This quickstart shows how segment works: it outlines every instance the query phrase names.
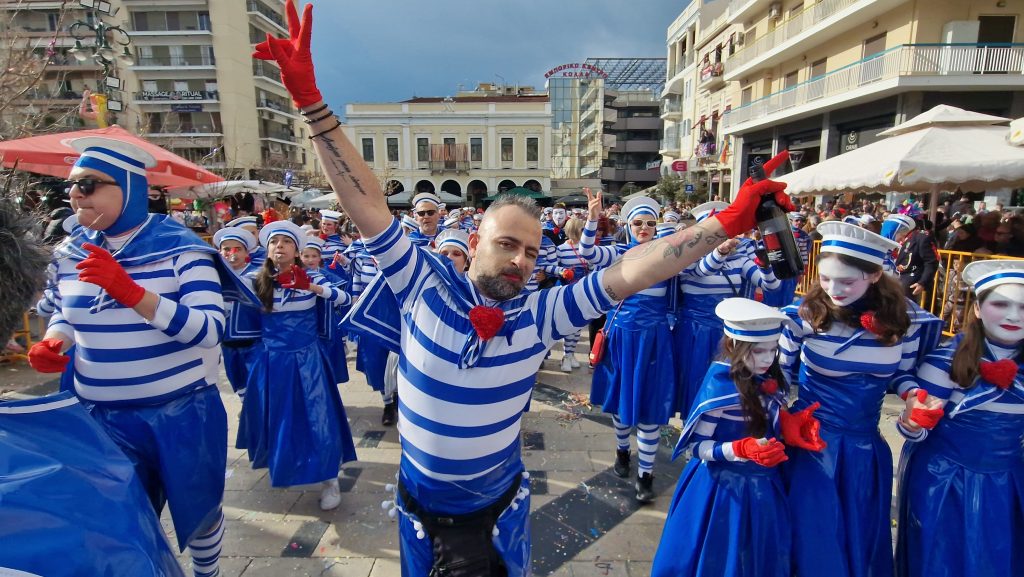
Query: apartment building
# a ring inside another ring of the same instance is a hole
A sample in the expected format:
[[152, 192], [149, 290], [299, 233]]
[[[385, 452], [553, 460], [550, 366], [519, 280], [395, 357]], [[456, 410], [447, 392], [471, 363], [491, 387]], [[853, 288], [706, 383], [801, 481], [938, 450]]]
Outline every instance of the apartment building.
[[[45, 94], [61, 96], [55, 102], [76, 109], [83, 89], [96, 90], [104, 85], [102, 69], [91, 56], [97, 43], [94, 32], [81, 25], [72, 30], [75, 21], [120, 28], [103, 35], [117, 56], [109, 73], [123, 80], [123, 90], [111, 90], [111, 98], [122, 102], [122, 110], [113, 113], [113, 119], [126, 128], [182, 156], [229, 177], [282, 180], [289, 171], [296, 182], [319, 170], [304, 125], [281, 81], [276, 64], [251, 59], [252, 46], [265, 38], [266, 33], [286, 34], [283, 0], [177, 0], [172, 3], [156, 3], [145, 0], [112, 0], [108, 9], [83, 9], [80, 4], [67, 4], [72, 8], [62, 15], [59, 2], [31, 1], [5, 4], [6, 11], [18, 9], [16, 17], [39, 35], [58, 39], [51, 50], [62, 67], [48, 66]], [[75, 72], [61, 84], [48, 80], [56, 72]], [[86, 58], [80, 63], [75, 53]]]
[[447, 97], [416, 97], [398, 103], [359, 103], [346, 105], [344, 132], [379, 177], [384, 188], [392, 194], [390, 204], [406, 204], [414, 193], [424, 191], [439, 193], [451, 203], [480, 205], [484, 198], [497, 192], [523, 186], [541, 194], [551, 190], [551, 105], [547, 94], [536, 94], [532, 88], [481, 84], [474, 90]]
[[[669, 31], [670, 71], [672, 54], [685, 65], [690, 54], [697, 62], [693, 71], [674, 70], [681, 78], [670, 77], [666, 91], [671, 99], [686, 79], [695, 78], [694, 122], [705, 116], [718, 122], [704, 122], [715, 141], [721, 169], [744, 175], [750, 164], [762, 162], [784, 147], [794, 152], [799, 168], [876, 141], [878, 133], [941, 103], [1002, 116], [1024, 116], [1024, 47], [1018, 27], [1024, 8], [1024, 0], [714, 0], [699, 0], [694, 40], [680, 29], [682, 14]], [[700, 144], [700, 134], [695, 129], [693, 138]]]

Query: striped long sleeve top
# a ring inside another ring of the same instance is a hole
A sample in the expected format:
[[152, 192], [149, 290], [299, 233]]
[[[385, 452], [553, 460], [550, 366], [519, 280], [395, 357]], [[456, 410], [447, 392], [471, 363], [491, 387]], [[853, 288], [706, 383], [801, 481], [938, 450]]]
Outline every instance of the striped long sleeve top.
[[101, 291], [99, 286], [79, 281], [74, 261], [66, 259], [57, 263], [56, 284], [52, 293], [55, 310], [49, 321], [49, 329], [60, 333], [77, 347], [75, 358], [75, 389], [80, 397], [91, 402], [109, 404], [158, 404], [204, 387], [216, 385], [220, 348], [225, 326], [224, 306], [219, 279], [211, 254], [187, 252], [154, 263], [124, 268], [132, 279], [148, 291], [160, 296], [153, 321], [147, 321], [133, 310], [117, 304], [96, 308], [94, 304]]
[[[521, 295], [506, 301], [490, 301], [463, 275], [450, 276], [428, 260], [438, 258], [422, 248], [414, 247], [395, 220], [389, 228], [365, 242], [369, 250], [378, 260], [385, 278], [396, 296], [402, 315], [401, 350], [398, 379], [400, 420], [399, 425], [403, 451], [403, 471], [412, 466], [418, 474], [440, 481], [462, 482], [477, 479], [519, 457], [519, 436], [522, 414], [529, 401], [536, 374], [548, 349], [557, 341], [581, 328], [616, 305], [601, 286], [602, 272], [589, 276], [577, 283]], [[476, 337], [468, 316], [470, 307], [478, 305], [500, 307], [506, 315], [500, 333], [480, 344], [480, 356], [471, 368], [460, 368], [460, 353]], [[497, 482], [507, 485], [508, 478]]]
[[710, 252], [693, 266], [687, 268], [682, 277], [682, 289], [684, 294], [705, 295], [719, 295], [738, 296], [750, 298], [755, 287], [759, 287], [765, 290], [777, 290], [781, 284], [771, 269], [762, 269], [752, 260], [747, 252], [738, 249], [727, 257], [723, 257], [717, 249]]

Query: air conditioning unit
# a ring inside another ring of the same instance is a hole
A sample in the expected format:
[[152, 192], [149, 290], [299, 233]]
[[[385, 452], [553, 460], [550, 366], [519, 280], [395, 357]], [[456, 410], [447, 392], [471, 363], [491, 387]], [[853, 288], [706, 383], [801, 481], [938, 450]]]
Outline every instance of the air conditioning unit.
[[771, 20], [777, 20], [781, 18], [782, 12], [782, 8], [781, 3], [776, 3], [770, 4], [768, 12], [768, 18]]
[[740, 46], [744, 45], [745, 39], [745, 33], [743, 32], [737, 32], [735, 36], [735, 45]]

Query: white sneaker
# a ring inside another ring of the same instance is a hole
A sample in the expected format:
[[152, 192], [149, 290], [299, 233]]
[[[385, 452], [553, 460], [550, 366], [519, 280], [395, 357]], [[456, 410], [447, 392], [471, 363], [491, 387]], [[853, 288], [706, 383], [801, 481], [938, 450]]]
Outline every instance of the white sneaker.
[[327, 511], [335, 509], [340, 505], [341, 499], [339, 480], [337, 478], [322, 482], [322, 490], [320, 496], [319, 503], [321, 510]]
[[580, 368], [581, 365], [574, 354], [570, 355], [569, 356], [570, 361], [572, 369]]
[[564, 356], [561, 362], [560, 367], [562, 372], [568, 373], [572, 371], [572, 363], [569, 356]]

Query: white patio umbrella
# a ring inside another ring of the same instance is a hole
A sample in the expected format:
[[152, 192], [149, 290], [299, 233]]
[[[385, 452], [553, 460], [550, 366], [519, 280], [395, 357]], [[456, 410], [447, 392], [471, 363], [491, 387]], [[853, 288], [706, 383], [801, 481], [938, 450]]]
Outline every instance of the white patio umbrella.
[[1024, 148], [1008, 144], [1009, 128], [993, 124], [1009, 122], [1009, 119], [971, 112], [942, 104], [907, 122], [881, 133], [888, 138], [776, 178], [789, 184], [786, 192], [795, 196], [841, 192], [931, 192], [930, 212], [933, 219], [940, 191], [961, 188], [972, 190], [1024, 186]]
[[[337, 197], [335, 193], [331, 192], [331, 193], [321, 195], [309, 200], [302, 201], [300, 205], [304, 208], [319, 209], [326, 209], [328, 208], [337, 202]], [[296, 205], [295, 201], [293, 201], [293, 205]]]
[[184, 197], [205, 199], [220, 198], [242, 192], [249, 192], [253, 194], [278, 194], [285, 197], [290, 197], [302, 192], [302, 187], [288, 187], [283, 184], [257, 180], [234, 180], [187, 187], [174, 187], [168, 189], [168, 195], [172, 198], [180, 198]]

